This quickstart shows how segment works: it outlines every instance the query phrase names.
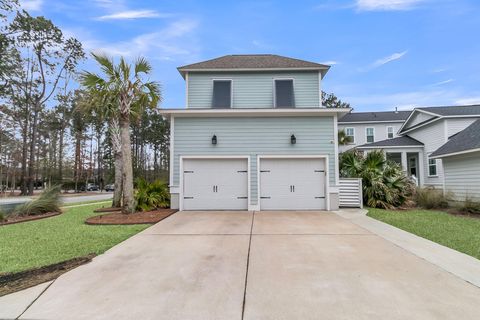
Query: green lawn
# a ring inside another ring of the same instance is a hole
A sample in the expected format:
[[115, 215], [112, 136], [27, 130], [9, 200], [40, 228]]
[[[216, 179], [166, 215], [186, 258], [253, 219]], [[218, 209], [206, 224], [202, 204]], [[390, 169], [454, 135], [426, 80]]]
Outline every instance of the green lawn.
[[59, 216], [35, 221], [4, 226], [0, 226], [0, 273], [11, 272], [16, 272], [36, 267], [43, 266], [86, 255], [91, 253], [100, 254], [120, 242], [145, 229], [149, 225], [101, 226], [84, 225], [85, 218], [99, 214], [92, 211], [102, 206], [100, 203], [91, 205], [67, 209], [65, 213]]
[[392, 211], [377, 209], [369, 209], [368, 216], [384, 222], [427, 239], [480, 259], [480, 219], [461, 216], [454, 216], [445, 212], [425, 210]]

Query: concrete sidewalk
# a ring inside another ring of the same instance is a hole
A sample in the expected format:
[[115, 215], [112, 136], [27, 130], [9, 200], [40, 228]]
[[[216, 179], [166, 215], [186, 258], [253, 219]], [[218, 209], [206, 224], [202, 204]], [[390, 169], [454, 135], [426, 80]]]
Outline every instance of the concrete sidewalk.
[[[23, 314], [20, 319], [405, 319], [480, 319], [480, 289], [438, 266], [379, 236], [358, 222], [361, 212], [340, 212], [345, 218], [330, 212], [179, 212], [139, 234], [118, 245], [92, 261], [59, 277]], [[0, 318], [4, 317], [1, 302], [12, 297], [0, 297]]]

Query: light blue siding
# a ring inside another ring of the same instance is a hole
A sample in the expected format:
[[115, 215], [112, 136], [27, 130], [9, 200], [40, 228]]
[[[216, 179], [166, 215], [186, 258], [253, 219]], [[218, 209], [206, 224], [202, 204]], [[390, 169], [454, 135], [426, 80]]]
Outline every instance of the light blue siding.
[[[329, 169], [330, 185], [335, 184], [335, 171], [334, 122], [333, 117], [268, 117], [246, 118], [237, 117], [233, 118], [191, 118], [175, 117], [174, 122], [173, 186], [179, 186], [180, 175], [179, 170], [179, 156], [196, 155], [204, 156], [225, 155], [235, 155], [250, 156], [251, 205], [257, 204], [257, 155], [325, 155], [329, 157]], [[294, 146], [290, 142], [290, 137], [293, 133], [298, 141]], [[218, 140], [217, 145], [211, 145], [211, 138], [215, 134]]]
[[294, 78], [294, 92], [295, 106], [299, 108], [312, 107], [320, 107], [320, 94], [319, 73], [316, 71], [307, 71], [305, 72], [261, 72], [249, 73], [245, 72], [229, 73], [188, 73], [188, 97], [187, 108], [211, 108], [212, 104], [213, 86], [213, 79], [232, 79], [232, 84], [233, 108], [273, 108], [274, 102], [274, 88], [273, 79], [278, 78]]

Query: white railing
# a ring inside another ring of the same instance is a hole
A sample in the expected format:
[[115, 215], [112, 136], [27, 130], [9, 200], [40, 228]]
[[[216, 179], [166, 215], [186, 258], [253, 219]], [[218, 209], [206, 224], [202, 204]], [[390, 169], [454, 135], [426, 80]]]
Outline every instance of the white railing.
[[353, 207], [362, 208], [363, 206], [362, 178], [341, 178], [339, 181], [340, 186], [339, 189], [339, 207]]

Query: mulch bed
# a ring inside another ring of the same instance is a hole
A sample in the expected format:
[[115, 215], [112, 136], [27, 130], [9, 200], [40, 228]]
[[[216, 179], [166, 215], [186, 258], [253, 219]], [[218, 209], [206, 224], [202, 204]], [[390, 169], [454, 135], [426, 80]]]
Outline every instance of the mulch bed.
[[153, 224], [158, 222], [166, 218], [179, 210], [172, 209], [160, 209], [156, 210], [147, 212], [137, 212], [130, 214], [123, 214], [119, 211], [97, 216], [91, 217], [86, 220], [85, 223], [91, 225], [121, 225], [144, 224]]
[[20, 272], [4, 274], [0, 275], [0, 296], [6, 295], [18, 291], [49, 281], [56, 279], [62, 274], [83, 264], [90, 262], [95, 255], [94, 253], [83, 257], [74, 258], [69, 260], [54, 264], [38, 268], [36, 268]]
[[3, 221], [0, 221], [0, 226], [24, 222], [37, 220], [56, 216], [57, 216], [63, 213], [61, 212], [50, 212], [45, 214], [30, 216], [24, 216], [8, 217], [7, 215], [7, 219]]

